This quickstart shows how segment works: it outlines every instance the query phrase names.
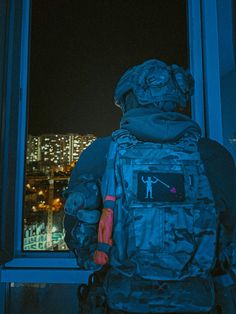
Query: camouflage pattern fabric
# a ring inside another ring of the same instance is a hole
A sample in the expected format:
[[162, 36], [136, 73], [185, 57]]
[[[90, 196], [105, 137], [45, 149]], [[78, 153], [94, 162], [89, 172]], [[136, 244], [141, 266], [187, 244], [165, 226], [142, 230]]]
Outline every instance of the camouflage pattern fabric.
[[189, 98], [193, 93], [194, 85], [194, 81], [190, 73], [177, 65], [169, 65], [157, 59], [151, 59], [126, 71], [120, 79], [116, 87], [114, 96], [116, 105], [124, 111], [124, 97], [128, 92], [132, 91], [137, 99], [139, 106], [144, 106], [148, 104], [153, 104], [161, 109], [161, 102], [169, 102], [176, 103], [185, 108]]
[[[125, 130], [117, 130], [113, 135], [113, 142], [110, 150], [113, 156], [112, 160], [108, 157], [108, 169], [103, 179], [103, 193], [113, 195], [115, 190], [116, 203], [114, 215], [113, 245], [110, 257], [110, 263], [114, 272], [110, 271], [105, 284], [109, 307], [119, 310], [139, 312], [141, 308], [143, 313], [154, 312], [207, 312], [214, 306], [214, 291], [210, 273], [215, 264], [217, 215], [211, 189], [197, 148], [198, 134], [193, 135], [185, 134], [179, 142], [162, 144], [147, 142], [140, 142]], [[113, 163], [113, 174], [111, 171]], [[113, 180], [108, 179], [115, 176]]]
[[111, 269], [108, 273], [104, 284], [104, 288], [109, 308], [119, 310], [130, 313], [175, 313], [179, 312], [184, 313], [197, 313], [202, 312], [207, 313], [213, 306], [212, 302], [214, 302], [214, 288], [212, 282], [201, 278], [190, 278], [180, 281], [168, 281], [148, 280], [135, 276], [129, 277], [122, 275], [114, 269]]

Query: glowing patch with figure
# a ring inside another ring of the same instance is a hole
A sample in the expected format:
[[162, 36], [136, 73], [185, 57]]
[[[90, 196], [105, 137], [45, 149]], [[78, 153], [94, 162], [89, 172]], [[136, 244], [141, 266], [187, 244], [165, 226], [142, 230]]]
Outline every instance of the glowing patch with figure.
[[140, 202], [182, 202], [185, 200], [184, 177], [182, 174], [176, 173], [168, 173], [146, 172], [139, 172], [137, 177], [138, 179], [137, 197]]

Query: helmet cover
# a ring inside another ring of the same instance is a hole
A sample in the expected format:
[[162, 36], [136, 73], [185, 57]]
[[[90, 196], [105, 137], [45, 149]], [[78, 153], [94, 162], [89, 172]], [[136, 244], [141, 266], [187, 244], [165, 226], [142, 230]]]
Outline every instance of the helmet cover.
[[194, 85], [194, 81], [190, 73], [179, 66], [174, 64], [170, 66], [163, 62], [156, 59], [151, 59], [126, 71], [119, 81], [116, 87], [114, 96], [116, 105], [125, 112], [124, 97], [128, 92], [132, 91], [136, 97], [140, 106], [144, 106], [148, 104], [154, 104], [157, 108], [159, 103], [165, 101], [174, 102], [178, 104], [184, 109], [188, 100], [193, 93]]

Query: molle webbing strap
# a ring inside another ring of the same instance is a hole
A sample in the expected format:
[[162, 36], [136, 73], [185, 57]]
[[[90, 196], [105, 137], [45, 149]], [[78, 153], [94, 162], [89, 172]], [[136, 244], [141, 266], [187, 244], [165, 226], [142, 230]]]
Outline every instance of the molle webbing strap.
[[116, 201], [116, 187], [117, 185], [115, 171], [115, 165], [117, 149], [117, 146], [126, 147], [129, 143], [129, 145], [137, 142], [136, 138], [130, 135], [128, 131], [123, 129], [119, 129], [112, 134], [113, 141], [111, 142], [109, 152], [107, 158], [107, 162], [105, 171], [102, 182], [103, 206], [102, 214], [100, 218], [99, 226], [98, 231], [98, 245], [97, 250], [94, 255], [94, 262], [101, 265], [108, 263], [109, 258], [109, 254], [112, 244], [113, 220], [113, 211], [115, 207]]
[[98, 248], [94, 255], [94, 262], [100, 265], [104, 265], [107, 264], [109, 259], [108, 254], [110, 250], [108, 250], [108, 245], [111, 249], [112, 243], [113, 219], [113, 210], [115, 206], [116, 197], [115, 196], [116, 183], [115, 182], [115, 162], [117, 146], [113, 140], [110, 145], [109, 153], [108, 154], [106, 167], [102, 182], [103, 207], [102, 214], [100, 218], [99, 226], [98, 231]]

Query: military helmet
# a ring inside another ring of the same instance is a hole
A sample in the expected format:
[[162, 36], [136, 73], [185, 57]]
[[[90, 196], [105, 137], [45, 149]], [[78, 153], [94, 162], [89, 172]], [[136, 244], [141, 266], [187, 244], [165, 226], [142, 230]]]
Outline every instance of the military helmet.
[[193, 93], [194, 87], [194, 80], [190, 73], [179, 66], [174, 64], [170, 66], [160, 60], [152, 59], [133, 67], [125, 72], [118, 82], [116, 87], [114, 96], [116, 105], [121, 108], [124, 113], [125, 109], [125, 96], [132, 91], [136, 98], [139, 105], [142, 106], [146, 106], [153, 103], [157, 108], [159, 104], [163, 102], [172, 102], [177, 103], [180, 107], [185, 108], [188, 100]]

